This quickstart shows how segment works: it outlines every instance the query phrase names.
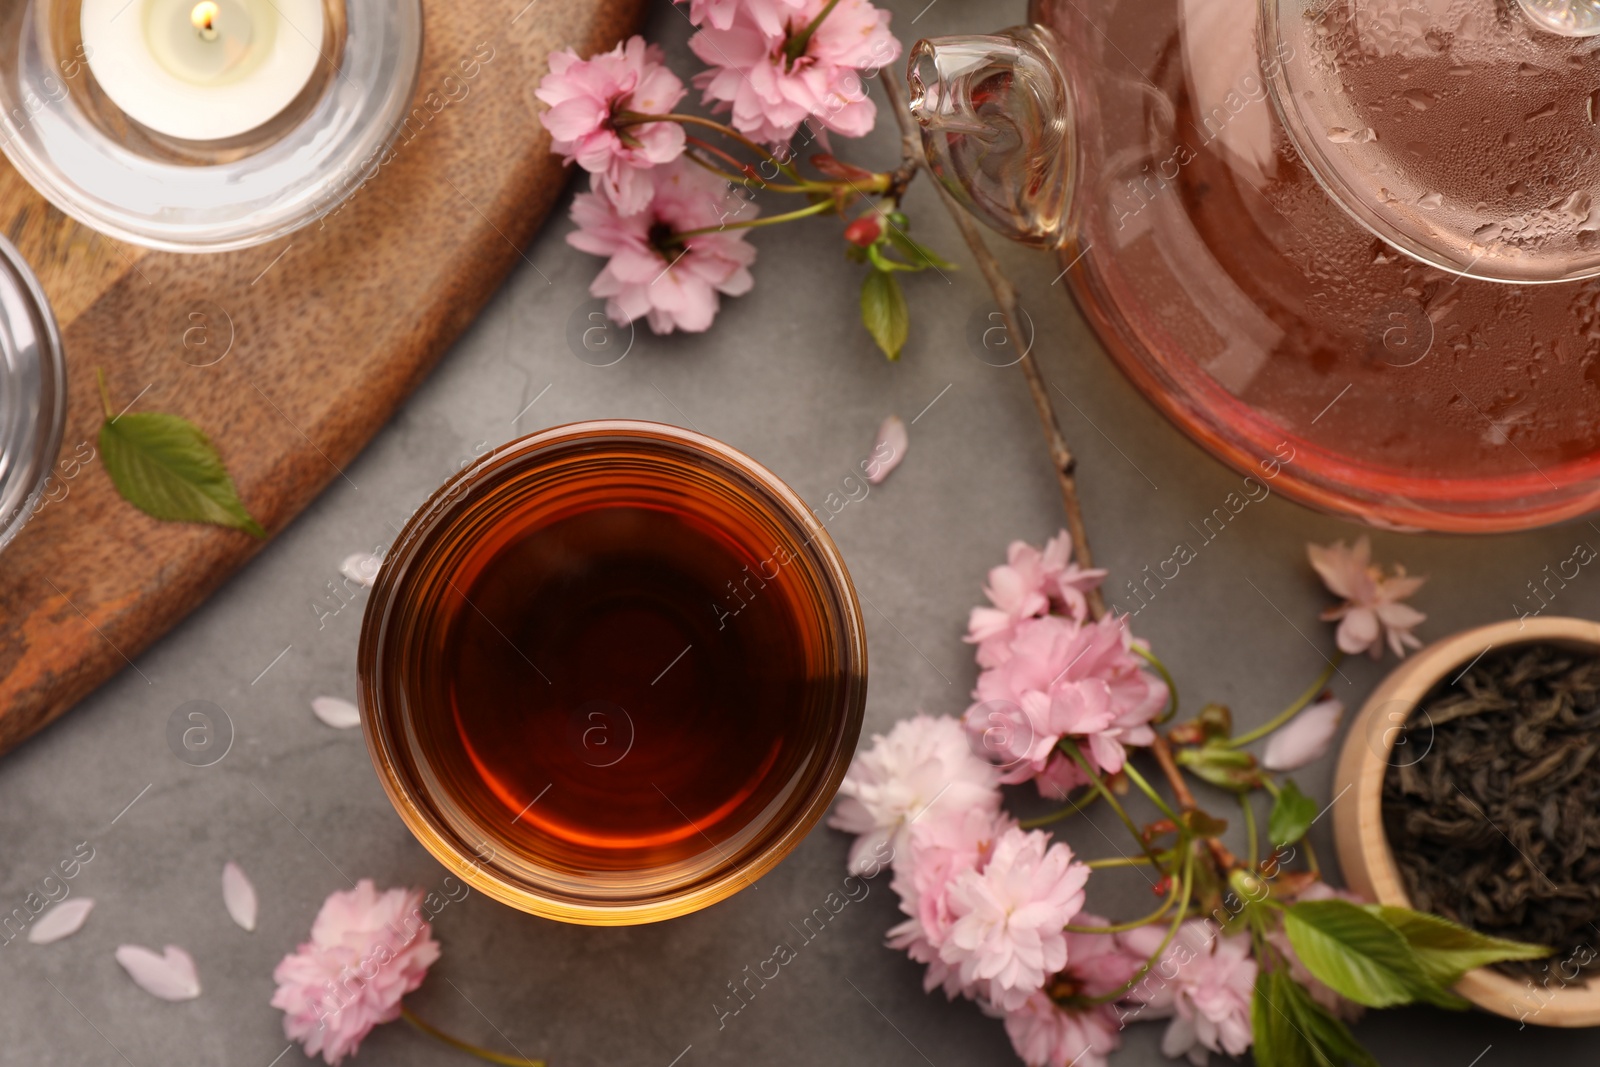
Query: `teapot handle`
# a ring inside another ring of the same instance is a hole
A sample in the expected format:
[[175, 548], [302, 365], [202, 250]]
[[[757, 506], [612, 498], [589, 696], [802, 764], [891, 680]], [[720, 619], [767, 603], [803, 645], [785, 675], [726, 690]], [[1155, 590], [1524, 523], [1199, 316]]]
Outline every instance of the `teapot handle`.
[[1073, 98], [1057, 57], [1053, 35], [1042, 26], [1022, 26], [991, 35], [954, 36], [919, 40], [908, 57], [909, 107], [920, 128], [925, 156], [933, 176], [975, 216], [1003, 235], [1034, 246], [1059, 247], [1071, 237], [1070, 210], [1077, 169]]

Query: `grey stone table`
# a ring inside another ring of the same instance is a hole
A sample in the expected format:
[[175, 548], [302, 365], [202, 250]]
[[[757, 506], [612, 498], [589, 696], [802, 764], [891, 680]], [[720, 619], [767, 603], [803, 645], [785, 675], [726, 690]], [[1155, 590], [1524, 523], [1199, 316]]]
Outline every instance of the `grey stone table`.
[[[389, 426], [313, 507], [204, 607], [76, 710], [0, 762], [0, 912], [19, 904], [84, 840], [95, 852], [71, 889], [98, 902], [83, 931], [50, 947], [16, 940], [0, 948], [0, 1060], [7, 1064], [285, 1066], [303, 1062], [270, 1005], [273, 965], [305, 936], [320, 901], [352, 878], [431, 888], [445, 873], [408, 834], [382, 794], [358, 733], [320, 724], [307, 706], [316, 695], [354, 696], [354, 661], [364, 597], [343, 606], [328, 593], [346, 554], [388, 543], [412, 506], [471, 455], [531, 429], [614, 415], [686, 424], [748, 451], [815, 502], [853, 471], [887, 413], [915, 420], [904, 466], [831, 524], [863, 597], [871, 649], [868, 734], [915, 712], [960, 713], [976, 670], [962, 631], [985, 574], [1015, 537], [1040, 542], [1062, 525], [1056, 490], [1020, 376], [979, 361], [966, 338], [990, 302], [953, 229], [924, 183], [909, 200], [917, 234], [963, 267], [910, 279], [913, 337], [898, 366], [876, 354], [854, 317], [859, 271], [842, 259], [837, 227], [820, 223], [759, 232], [755, 291], [728, 303], [708, 335], [657, 338], [642, 330], [624, 361], [601, 369], [578, 360], [563, 339], [599, 262], [565, 246], [566, 218], [555, 217], [492, 305]], [[633, 929], [586, 929], [537, 920], [473, 894], [437, 917], [444, 955], [412, 1002], [422, 1015], [473, 1041], [569, 1067], [694, 1067], [705, 1064], [1002, 1064], [1014, 1062], [1001, 1027], [969, 1005], [922, 994], [919, 968], [880, 943], [898, 913], [884, 878], [842, 912], [739, 1014], [718, 1021], [729, 983], [763, 958], [844, 878], [845, 837], [821, 827], [759, 885], [692, 917]], [[1355, 536], [1357, 529], [1273, 497], [1244, 511], [1135, 621], [1176, 673], [1186, 697], [1227, 701], [1242, 722], [1262, 721], [1314, 677], [1332, 633], [1313, 618], [1326, 601], [1304, 561], [1304, 542]], [[1109, 364], [1053, 279], [1059, 268], [1046, 256], [1008, 247], [1001, 254], [1038, 326], [1043, 373], [1074, 400], [1062, 405], [1066, 431], [1082, 457], [1082, 492], [1099, 563], [1124, 576], [1158, 561], [1240, 483], [1155, 415]], [[1507, 617], [1533, 577], [1600, 533], [1582, 525], [1486, 540], [1375, 534], [1378, 554], [1426, 575], [1424, 637]], [[1600, 1052], [1600, 1036], [1420, 1010], [1370, 1015], [1358, 1031], [1386, 1064], [1495, 1067], [1519, 1061], [1576, 1062]], [[205, 993], [181, 1005], [157, 1001], [131, 984], [111, 954], [122, 943], [184, 945], [197, 960]], [[205, 769], [179, 762], [164, 738], [173, 709], [198, 698], [225, 708], [236, 733], [227, 757]], [[995, 28], [1021, 11], [975, 0], [894, 0], [900, 37]], [[475, 1063], [398, 1023], [375, 1031], [355, 1062], [390, 1066]], [[262, 897], [259, 929], [247, 934], [229, 922], [217, 886], [227, 860], [242, 864]], [[659, 3], [648, 27], [681, 71], [692, 70], [682, 12]], [[1144, 886], [1097, 877], [1090, 904], [1123, 917], [1147, 910]], [[1116, 1063], [1160, 1064], [1159, 1026], [1133, 1026]], [[1600, 611], [1600, 579], [1580, 577], [1550, 610], [1583, 615]], [[838, 143], [847, 157], [889, 165], [896, 139], [886, 118], [866, 144]], [[1357, 705], [1384, 669], [1365, 660], [1346, 665], [1337, 695]], [[1091, 825], [1076, 823], [1065, 837], [1088, 855], [1106, 847]], [[1325, 798], [1331, 759], [1299, 775]], [[1326, 819], [1314, 841], [1332, 855]]]

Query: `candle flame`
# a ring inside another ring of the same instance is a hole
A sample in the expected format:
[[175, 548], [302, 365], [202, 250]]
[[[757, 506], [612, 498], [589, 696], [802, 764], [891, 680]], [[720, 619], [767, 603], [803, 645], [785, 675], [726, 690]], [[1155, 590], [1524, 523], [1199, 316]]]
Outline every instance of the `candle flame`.
[[211, 0], [202, 0], [191, 11], [191, 23], [202, 36], [208, 40], [216, 39], [217, 33], [215, 27], [215, 22], [220, 12], [217, 4]]

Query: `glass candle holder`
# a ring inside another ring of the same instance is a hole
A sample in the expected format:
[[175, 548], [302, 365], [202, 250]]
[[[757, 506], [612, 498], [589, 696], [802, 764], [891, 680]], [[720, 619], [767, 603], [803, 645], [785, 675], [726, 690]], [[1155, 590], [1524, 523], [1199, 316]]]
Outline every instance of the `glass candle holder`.
[[60, 445], [65, 418], [66, 392], [65, 363], [56, 322], [47, 300], [29, 267], [12, 244], [0, 237], [0, 550], [6, 545], [47, 501], [47, 483]]
[[183, 252], [226, 251], [271, 241], [329, 213], [376, 173], [411, 104], [420, 66], [423, 34], [419, 0], [27, 0], [0, 12], [0, 148], [28, 182], [64, 213], [111, 237], [158, 249]]
[[823, 815], [849, 765], [861, 726], [866, 689], [866, 649], [859, 609], [845, 565], [821, 524], [793, 491], [750, 458], [703, 435], [658, 424], [606, 420], [556, 428], [504, 445], [449, 480], [412, 518], [388, 554], [366, 609], [359, 654], [361, 712], [368, 748], [391, 800], [415, 836], [456, 875], [492, 897], [533, 914], [588, 925], [623, 925], [671, 918], [707, 906], [750, 884], [787, 854]]

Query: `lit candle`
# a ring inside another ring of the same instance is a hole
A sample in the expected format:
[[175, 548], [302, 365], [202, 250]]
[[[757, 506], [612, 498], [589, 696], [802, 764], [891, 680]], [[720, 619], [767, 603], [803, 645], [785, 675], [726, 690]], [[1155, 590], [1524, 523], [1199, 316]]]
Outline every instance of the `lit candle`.
[[111, 101], [137, 123], [173, 137], [197, 141], [228, 139], [257, 128], [284, 110], [309, 83], [321, 59], [325, 18], [320, 0], [82, 0], [81, 27], [89, 68]]

